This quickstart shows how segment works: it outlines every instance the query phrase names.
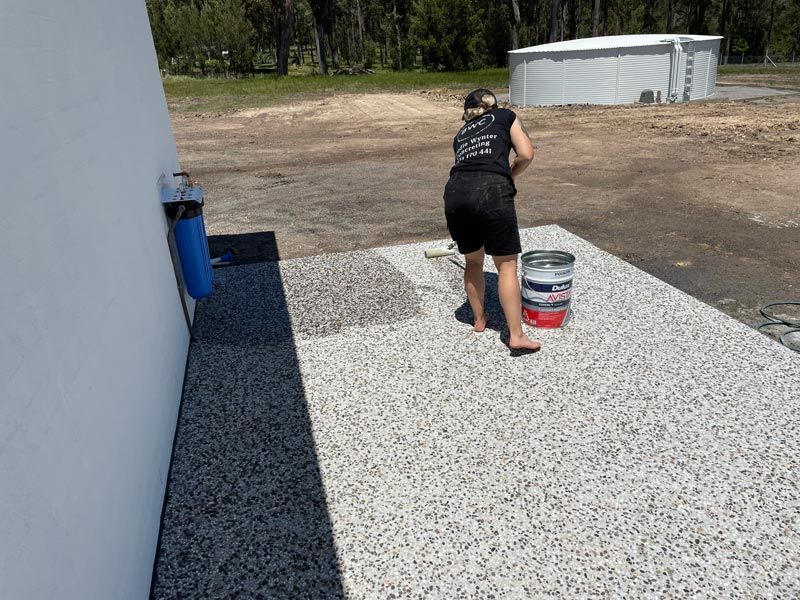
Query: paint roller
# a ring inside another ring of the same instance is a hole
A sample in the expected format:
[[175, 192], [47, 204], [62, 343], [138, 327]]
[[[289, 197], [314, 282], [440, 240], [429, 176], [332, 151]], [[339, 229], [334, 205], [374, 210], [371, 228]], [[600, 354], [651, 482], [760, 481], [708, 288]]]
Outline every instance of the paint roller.
[[455, 255], [457, 251], [455, 249], [457, 243], [453, 241], [444, 247], [438, 247], [430, 248], [424, 251], [424, 255], [428, 259]]

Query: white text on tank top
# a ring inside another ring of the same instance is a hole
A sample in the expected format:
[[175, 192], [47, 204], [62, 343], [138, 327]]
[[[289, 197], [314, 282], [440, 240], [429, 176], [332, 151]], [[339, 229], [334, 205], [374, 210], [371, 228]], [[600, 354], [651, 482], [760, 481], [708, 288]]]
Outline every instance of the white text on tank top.
[[456, 164], [466, 160], [486, 155], [492, 155], [492, 142], [498, 138], [497, 134], [481, 134], [493, 124], [496, 117], [492, 114], [487, 114], [464, 125], [457, 135], [456, 141], [458, 145], [456, 151]]

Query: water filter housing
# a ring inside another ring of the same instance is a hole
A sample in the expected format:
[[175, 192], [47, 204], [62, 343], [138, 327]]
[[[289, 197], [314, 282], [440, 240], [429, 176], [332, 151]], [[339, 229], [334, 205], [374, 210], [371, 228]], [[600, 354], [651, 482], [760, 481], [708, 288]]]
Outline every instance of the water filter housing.
[[173, 189], [168, 187], [162, 191], [162, 201], [168, 216], [172, 219], [178, 219], [174, 226], [174, 237], [184, 282], [187, 292], [193, 299], [200, 299], [210, 296], [212, 292], [212, 271], [203, 215], [204, 196], [202, 188], [198, 186], [183, 186]]

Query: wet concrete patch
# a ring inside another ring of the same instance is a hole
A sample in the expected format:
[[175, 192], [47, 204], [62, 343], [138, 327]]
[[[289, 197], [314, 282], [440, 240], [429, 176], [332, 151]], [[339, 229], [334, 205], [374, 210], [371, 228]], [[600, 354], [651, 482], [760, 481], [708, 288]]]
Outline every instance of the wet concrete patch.
[[420, 310], [412, 281], [378, 253], [369, 250], [359, 252], [323, 255], [282, 262], [281, 269], [285, 287], [287, 304], [291, 315], [294, 334], [299, 339], [331, 335], [349, 327], [358, 327], [393, 323], [413, 318]]

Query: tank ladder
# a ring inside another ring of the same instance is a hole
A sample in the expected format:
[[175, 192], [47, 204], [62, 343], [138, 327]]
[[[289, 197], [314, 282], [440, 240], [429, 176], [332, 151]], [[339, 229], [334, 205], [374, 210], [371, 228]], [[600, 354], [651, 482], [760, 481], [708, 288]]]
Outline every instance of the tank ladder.
[[689, 42], [684, 44], [684, 46], [686, 53], [686, 66], [684, 86], [683, 97], [683, 101], [687, 102], [690, 100], [692, 88], [695, 56], [695, 42]]

